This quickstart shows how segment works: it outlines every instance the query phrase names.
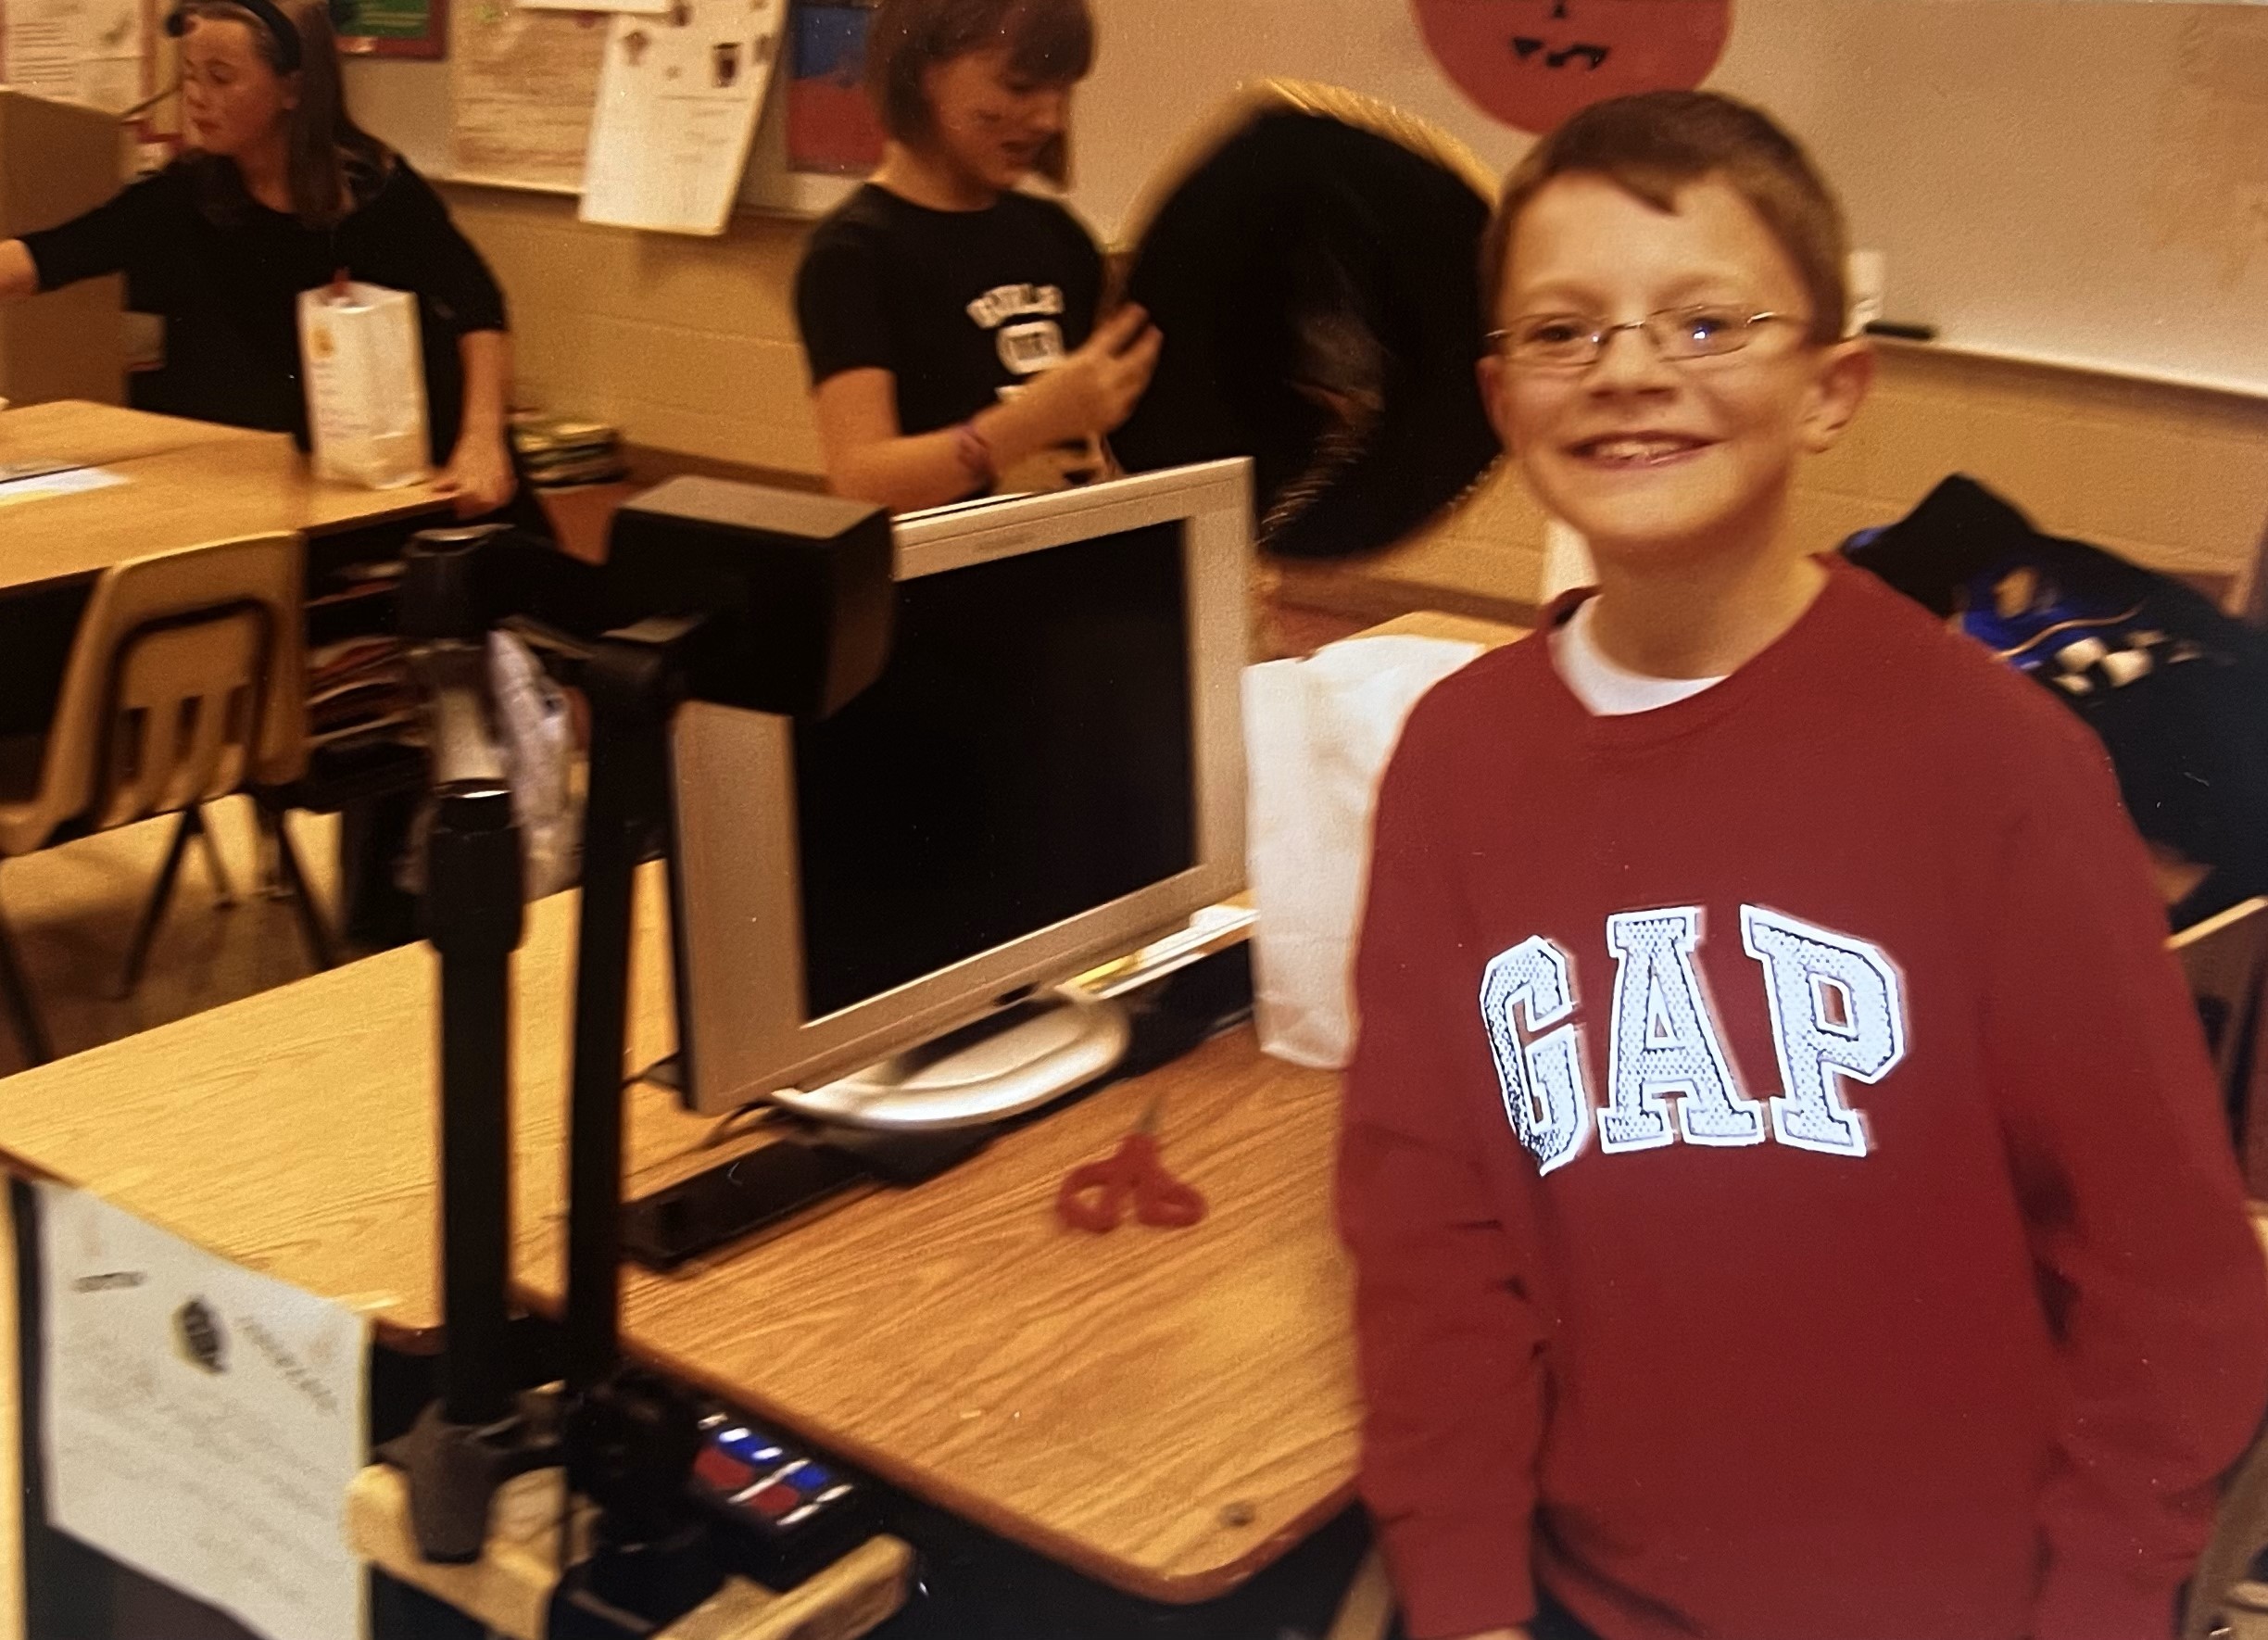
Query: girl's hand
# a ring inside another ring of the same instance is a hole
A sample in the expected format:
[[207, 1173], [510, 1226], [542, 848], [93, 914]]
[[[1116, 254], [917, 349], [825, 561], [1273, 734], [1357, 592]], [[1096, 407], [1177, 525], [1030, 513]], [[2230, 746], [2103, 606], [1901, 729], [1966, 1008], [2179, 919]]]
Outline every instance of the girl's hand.
[[454, 509], [459, 518], [469, 519], [495, 511], [510, 500], [517, 488], [517, 480], [500, 434], [467, 429], [460, 437], [447, 467], [434, 483], [436, 493], [454, 498]]
[[1162, 335], [1140, 307], [1128, 304], [1098, 327], [1088, 341], [1061, 364], [1037, 379], [1024, 391], [1043, 402], [1050, 433], [1059, 440], [1113, 432], [1129, 416], [1153, 374], [1162, 347]]

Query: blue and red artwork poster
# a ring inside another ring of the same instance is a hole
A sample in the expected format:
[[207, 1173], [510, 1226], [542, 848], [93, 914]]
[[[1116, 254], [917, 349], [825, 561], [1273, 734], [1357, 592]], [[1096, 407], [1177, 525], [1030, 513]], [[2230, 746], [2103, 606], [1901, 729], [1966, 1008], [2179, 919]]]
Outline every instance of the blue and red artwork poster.
[[1545, 132], [1585, 106], [1615, 96], [1644, 91], [1696, 88], [1716, 65], [1730, 32], [1732, 0], [1412, 0], [1421, 32], [1434, 58], [1462, 92], [1490, 116], [1525, 132]]
[[799, 171], [861, 175], [880, 163], [885, 133], [862, 87], [864, 45], [871, 8], [853, 0], [798, 0], [791, 16], [787, 140], [789, 169]]

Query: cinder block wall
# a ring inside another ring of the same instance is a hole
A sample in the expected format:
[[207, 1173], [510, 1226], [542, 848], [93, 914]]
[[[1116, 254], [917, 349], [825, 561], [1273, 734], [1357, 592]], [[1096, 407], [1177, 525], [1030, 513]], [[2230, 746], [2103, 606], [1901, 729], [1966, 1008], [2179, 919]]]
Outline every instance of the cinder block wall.
[[[1983, 360], [1925, 346], [1884, 344], [1877, 391], [1841, 446], [1807, 466], [1796, 498], [1797, 528], [1825, 548], [1857, 528], [1898, 518], [1948, 472], [1966, 471], [2008, 496], [2049, 529], [2100, 543], [2147, 564], [2232, 586], [2247, 576], [2268, 526], [2268, 399], [2122, 380], [2079, 370]], [[451, 209], [495, 266], [512, 304], [523, 399], [616, 423], [633, 443], [704, 458], [814, 475], [821, 466], [792, 310], [792, 274], [810, 224], [742, 212], [717, 240], [641, 233], [577, 223], [573, 200], [490, 189], [451, 187]], [[1542, 568], [1544, 515], [1509, 471], [1499, 471], [1420, 537], [1363, 564], [1291, 573], [1286, 590], [1295, 599], [1379, 616], [1424, 604], [1477, 613], [1516, 614], [1534, 601]]]

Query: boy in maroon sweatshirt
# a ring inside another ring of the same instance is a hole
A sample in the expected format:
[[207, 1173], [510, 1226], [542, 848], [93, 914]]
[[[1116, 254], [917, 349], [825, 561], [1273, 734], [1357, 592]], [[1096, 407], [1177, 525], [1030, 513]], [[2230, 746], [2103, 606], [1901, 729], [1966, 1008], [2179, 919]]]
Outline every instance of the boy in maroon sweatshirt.
[[1510, 178], [1491, 239], [1492, 331], [1481, 379], [1495, 425], [1541, 499], [1589, 538], [1599, 586], [1555, 604], [1535, 637], [1480, 660], [1430, 692], [1410, 720], [1382, 788], [1356, 983], [1363, 1034], [1349, 1077], [1339, 1192], [1342, 1227], [1358, 1262], [1357, 1330], [1367, 1410], [1363, 1483], [1412, 1634], [1665, 1640], [2161, 1640], [2211, 1523], [2217, 1478], [2243, 1449], [2268, 1398], [2268, 1293], [2193, 1009], [2164, 945], [2163, 914], [2098, 744], [2043, 690], [1788, 526], [1795, 462], [1833, 443], [1871, 381], [1867, 347], [1846, 339], [1839, 211], [1801, 150], [1762, 114], [1708, 94], [1658, 94], [1598, 105], [1539, 145]]

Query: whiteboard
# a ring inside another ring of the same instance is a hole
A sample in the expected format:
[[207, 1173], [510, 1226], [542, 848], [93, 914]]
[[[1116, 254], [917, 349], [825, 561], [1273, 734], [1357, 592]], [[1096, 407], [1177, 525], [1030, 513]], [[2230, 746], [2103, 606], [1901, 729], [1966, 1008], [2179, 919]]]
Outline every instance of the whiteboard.
[[[2268, 6], [2055, 0], [1734, 0], [1733, 33], [1708, 86], [1766, 105], [1810, 146], [1846, 199], [1855, 243], [1887, 254], [1888, 316], [1934, 324], [1947, 345], [2268, 393]], [[1115, 233], [1159, 158], [1238, 81], [1273, 74], [1335, 82], [1385, 99], [1449, 131], [1501, 172], [1532, 140], [1470, 105], [1430, 60], [1405, 0], [1173, 0], [1171, 27], [1158, 26], [1164, 0], [1094, 0], [1102, 35], [1097, 73], [1077, 92], [1075, 203], [1101, 233]]]
[[[1886, 254], [1888, 317], [1934, 324], [1947, 345], [2268, 394], [2268, 6], [2106, 0], [1735, 0], [1732, 34], [1709, 86], [1765, 104], [1809, 145], [1846, 200], [1855, 243]], [[1092, 0], [1100, 33], [1098, 69], [1075, 97], [1073, 204], [1107, 242], [1123, 230], [1143, 187], [1191, 130], [1241, 84], [1272, 75], [1324, 81], [1377, 96], [1444, 128], [1501, 170], [1532, 140], [1468, 104], [1430, 57], [1406, 0]], [[359, 114], [422, 167], [446, 154], [446, 66], [359, 61], [347, 69]], [[743, 198], [788, 208], [822, 209], [844, 190], [829, 179], [786, 179], [762, 136]]]

